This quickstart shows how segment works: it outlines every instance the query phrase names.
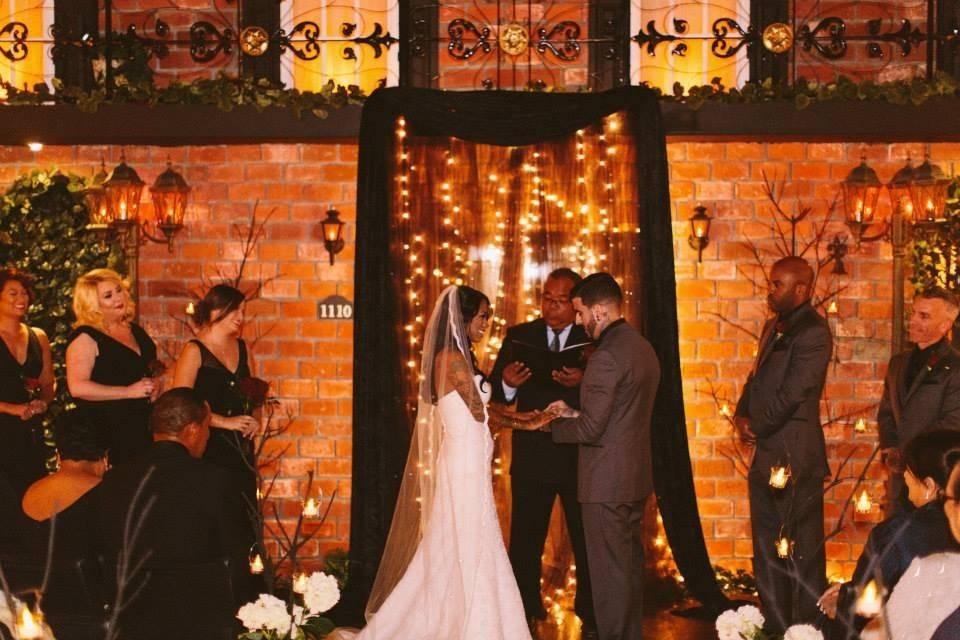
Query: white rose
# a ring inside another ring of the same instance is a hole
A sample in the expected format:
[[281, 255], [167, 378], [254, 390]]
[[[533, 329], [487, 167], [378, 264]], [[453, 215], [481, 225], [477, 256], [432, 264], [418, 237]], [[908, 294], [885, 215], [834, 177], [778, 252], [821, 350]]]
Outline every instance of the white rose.
[[738, 608], [737, 612], [744, 623], [744, 629], [748, 634], [762, 629], [765, 622], [765, 619], [758, 608], [752, 605], [749, 605]]
[[824, 637], [821, 632], [811, 625], [804, 624], [802, 625], [794, 625], [787, 629], [783, 640], [824, 640]]
[[308, 578], [306, 587], [304, 591], [304, 600], [307, 610], [313, 615], [317, 615], [327, 611], [335, 605], [340, 600], [340, 591], [336, 579], [322, 572], [315, 572]]
[[282, 633], [288, 632], [293, 624], [301, 625], [304, 615], [304, 609], [299, 606], [294, 606], [293, 617], [288, 613], [286, 602], [269, 594], [261, 594], [257, 601], [245, 605], [238, 610], [237, 617], [248, 631], [274, 631]]
[[740, 632], [743, 621], [738, 612], [733, 610], [726, 610], [717, 619], [715, 624], [718, 634], [719, 640], [744, 640]]

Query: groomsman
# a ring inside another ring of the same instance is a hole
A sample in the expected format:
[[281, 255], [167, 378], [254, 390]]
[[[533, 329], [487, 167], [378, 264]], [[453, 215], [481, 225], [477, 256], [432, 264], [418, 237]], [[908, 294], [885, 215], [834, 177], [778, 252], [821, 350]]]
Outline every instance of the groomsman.
[[[511, 485], [512, 489], [511, 525], [509, 554], [528, 619], [531, 623], [546, 617], [541, 598], [540, 581], [542, 573], [541, 559], [554, 503], [560, 498], [575, 559], [577, 583], [575, 609], [582, 622], [586, 638], [595, 627], [580, 505], [577, 500], [577, 448], [570, 444], [555, 444], [548, 433], [514, 430], [512, 438]], [[536, 379], [526, 363], [517, 360], [518, 342], [553, 351], [590, 342], [583, 328], [574, 323], [575, 313], [570, 293], [581, 277], [571, 269], [561, 268], [550, 273], [544, 285], [541, 297], [541, 315], [539, 319], [509, 328], [491, 375], [494, 401], [509, 404], [516, 401], [518, 411], [543, 410], [553, 401], [562, 399], [572, 406], [579, 407], [579, 388], [583, 373], [582, 369], [569, 367], [554, 371], [551, 380]]]
[[919, 293], [914, 297], [913, 312], [908, 324], [908, 337], [914, 348], [891, 357], [884, 382], [884, 391], [878, 413], [880, 436], [881, 457], [890, 472], [887, 496], [887, 512], [908, 511], [913, 509], [908, 499], [903, 479], [902, 452], [905, 445], [916, 435], [934, 429], [960, 429], [960, 353], [949, 344], [947, 335], [958, 317], [958, 299], [952, 292], [940, 287], [933, 287]]
[[[819, 406], [832, 349], [832, 337], [827, 322], [810, 304], [815, 273], [805, 260], [791, 255], [776, 262], [771, 270], [768, 305], [777, 315], [766, 322], [761, 335], [756, 361], [737, 406], [735, 421], [741, 439], [756, 446], [748, 478], [755, 574], [768, 632], [780, 634], [791, 624], [813, 622], [817, 616], [817, 596], [826, 589], [824, 545], [823, 484], [829, 474]], [[771, 469], [788, 466], [792, 474], [785, 488], [771, 487]]]

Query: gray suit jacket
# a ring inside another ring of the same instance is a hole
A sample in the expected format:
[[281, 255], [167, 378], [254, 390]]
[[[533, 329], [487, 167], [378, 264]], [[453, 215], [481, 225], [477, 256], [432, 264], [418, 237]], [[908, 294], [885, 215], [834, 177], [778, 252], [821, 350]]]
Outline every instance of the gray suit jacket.
[[777, 331], [775, 318], [768, 321], [761, 336], [759, 352], [753, 373], [748, 378], [737, 406], [736, 415], [748, 418], [757, 437], [756, 451], [752, 467], [760, 474], [769, 474], [771, 467], [789, 464], [794, 475], [818, 474], [822, 477], [829, 475], [819, 404], [832, 351], [832, 336], [826, 320], [808, 303], [790, 313], [783, 331]]
[[578, 500], [583, 503], [613, 503], [636, 502], [645, 499], [652, 489], [650, 426], [652, 411], [660, 379], [660, 366], [653, 348], [643, 336], [626, 322], [619, 321], [610, 325], [601, 336], [597, 349], [589, 358], [580, 389], [581, 414], [576, 418], [557, 419], [551, 423], [554, 442], [579, 444]]
[[884, 383], [884, 391], [878, 413], [881, 448], [898, 447], [902, 450], [906, 443], [915, 436], [932, 429], [951, 429], [960, 430], [960, 353], [945, 341], [934, 351], [933, 362], [921, 368], [909, 390], [904, 383], [911, 351], [906, 351], [891, 358]]

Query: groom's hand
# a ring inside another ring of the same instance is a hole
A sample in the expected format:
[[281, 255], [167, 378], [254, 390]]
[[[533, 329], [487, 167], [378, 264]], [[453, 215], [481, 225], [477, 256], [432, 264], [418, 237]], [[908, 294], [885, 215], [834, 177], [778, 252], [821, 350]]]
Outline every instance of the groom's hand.
[[578, 416], [579, 412], [570, 407], [562, 400], [557, 400], [550, 404], [545, 410], [545, 412], [551, 414], [556, 417], [573, 418]]
[[518, 388], [527, 382], [533, 374], [522, 362], [512, 362], [503, 369], [502, 378], [504, 383], [508, 386], [514, 388]]
[[552, 377], [554, 381], [563, 386], [569, 388], [574, 388], [580, 385], [583, 377], [583, 369], [568, 367], [564, 367], [561, 369], [552, 371]]

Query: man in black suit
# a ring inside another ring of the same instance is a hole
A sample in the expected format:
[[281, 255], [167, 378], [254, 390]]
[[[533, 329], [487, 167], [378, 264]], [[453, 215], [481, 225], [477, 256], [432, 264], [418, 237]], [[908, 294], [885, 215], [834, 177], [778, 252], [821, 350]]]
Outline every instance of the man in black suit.
[[960, 353], [949, 343], [947, 335], [958, 317], [958, 300], [954, 294], [941, 287], [933, 287], [919, 293], [914, 298], [913, 311], [908, 326], [909, 339], [915, 346], [908, 351], [892, 356], [884, 382], [884, 391], [878, 413], [880, 436], [881, 457], [890, 472], [887, 495], [887, 513], [912, 511], [903, 480], [902, 452], [905, 445], [913, 438], [921, 433], [934, 429], [960, 429]]
[[[776, 261], [770, 273], [769, 308], [777, 314], [767, 321], [762, 331], [756, 361], [737, 406], [735, 421], [741, 439], [756, 446], [748, 477], [755, 574], [768, 631], [781, 634], [791, 624], [813, 622], [817, 615], [817, 599], [826, 587], [824, 541], [823, 484], [829, 474], [819, 404], [832, 351], [832, 338], [827, 321], [810, 305], [815, 272], [804, 259], [792, 256]], [[785, 488], [778, 489], [770, 485], [772, 468], [788, 467], [792, 473]], [[787, 558], [781, 558], [776, 543], [783, 537], [787, 539]]]
[[[122, 637], [155, 638], [166, 637], [215, 638], [230, 637], [234, 608], [250, 597], [245, 534], [249, 527], [239, 496], [230, 494], [227, 472], [201, 459], [209, 437], [210, 408], [193, 388], [175, 388], [163, 394], [154, 404], [150, 421], [154, 439], [150, 449], [138, 458], [107, 473], [99, 488], [101, 548], [112, 563], [127, 567], [128, 580], [118, 580], [118, 588], [125, 582], [121, 619]], [[238, 596], [234, 600], [231, 583]]]
[[579, 411], [558, 400], [547, 409], [562, 416], [541, 429], [551, 430], [554, 442], [578, 444], [578, 498], [582, 506], [588, 556], [593, 577], [592, 589], [600, 640], [640, 640], [642, 636], [642, 606], [644, 562], [643, 544], [643, 514], [646, 501], [653, 488], [652, 471], [651, 418], [661, 374], [658, 359], [652, 345], [622, 317], [623, 295], [620, 286], [609, 273], [595, 273], [583, 280], [572, 293], [577, 314], [588, 335], [599, 343], [588, 362], [581, 386]]
[[[542, 572], [541, 559], [555, 499], [560, 498], [575, 559], [577, 583], [575, 608], [588, 638], [595, 625], [580, 505], [577, 500], [577, 450], [575, 445], [554, 443], [549, 433], [515, 430], [512, 437], [511, 485], [512, 491], [511, 528], [509, 553], [528, 619], [545, 619], [545, 613], [541, 600], [540, 581]], [[582, 327], [575, 324], [575, 312], [570, 295], [572, 288], [582, 279], [573, 270], [562, 268], [552, 272], [545, 281], [541, 298], [541, 318], [509, 328], [491, 375], [494, 400], [508, 404], [516, 401], [518, 411], [542, 410], [556, 400], [564, 400], [573, 407], [579, 407], [579, 387], [583, 372], [580, 368], [566, 367], [552, 372], [552, 380], [535, 379], [530, 369], [515, 356], [517, 342], [555, 351], [591, 342]]]

